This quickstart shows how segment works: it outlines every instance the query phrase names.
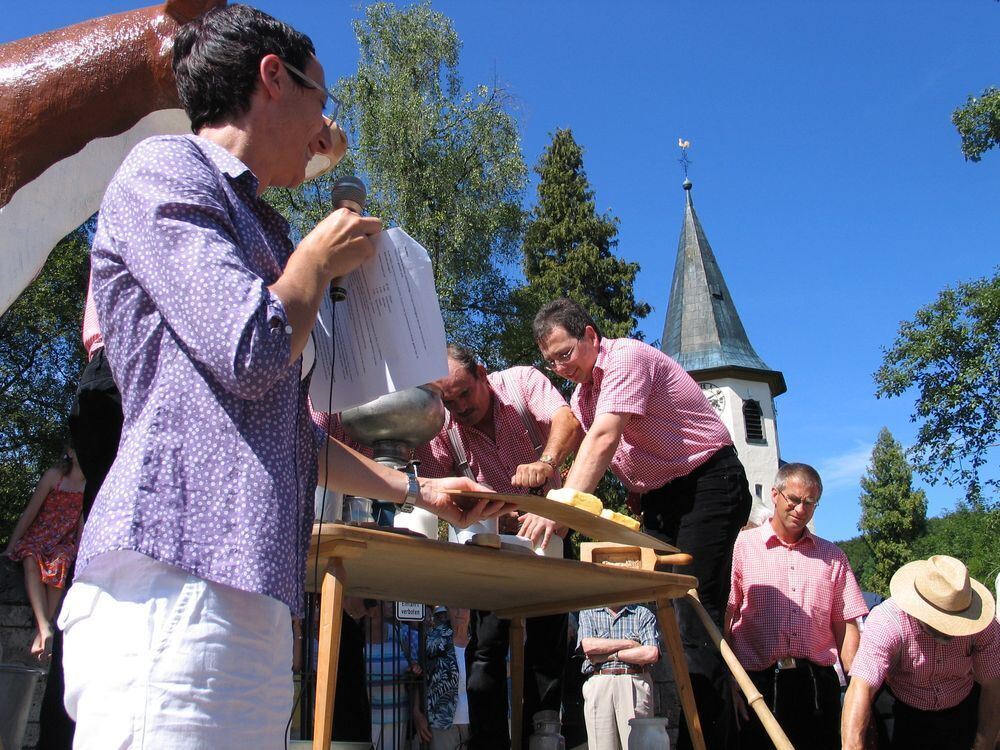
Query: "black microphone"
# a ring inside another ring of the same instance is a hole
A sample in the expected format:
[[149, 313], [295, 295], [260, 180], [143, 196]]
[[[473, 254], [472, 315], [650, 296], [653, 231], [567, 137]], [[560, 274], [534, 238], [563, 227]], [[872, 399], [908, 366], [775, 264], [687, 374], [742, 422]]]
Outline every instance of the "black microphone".
[[[338, 180], [334, 185], [331, 191], [331, 201], [334, 209], [344, 208], [358, 214], [363, 212], [366, 204], [367, 192], [365, 184], [356, 176], [347, 176]], [[343, 277], [333, 279], [330, 289], [330, 295], [333, 302], [345, 301], [346, 297], [346, 289], [342, 286]]]

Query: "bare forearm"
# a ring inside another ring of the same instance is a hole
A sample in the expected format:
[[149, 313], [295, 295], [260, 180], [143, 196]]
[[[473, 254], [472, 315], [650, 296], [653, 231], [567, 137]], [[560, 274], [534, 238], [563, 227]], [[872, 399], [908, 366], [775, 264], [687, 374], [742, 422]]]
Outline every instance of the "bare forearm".
[[593, 661], [593, 657], [603, 657], [622, 650], [641, 646], [639, 642], [628, 639], [590, 638], [583, 638], [581, 641], [581, 646], [586, 656]]
[[619, 650], [616, 657], [621, 661], [631, 664], [642, 666], [655, 663], [659, 658], [659, 649], [655, 646], [649, 646], [641, 645]]
[[870, 685], [863, 680], [852, 678], [846, 694], [842, 711], [842, 724], [841, 728], [842, 742], [842, 750], [864, 750], [864, 740], [867, 727], [871, 714], [872, 699], [874, 691]]
[[542, 455], [552, 456], [556, 467], [573, 451], [579, 446], [584, 434], [581, 425], [568, 406], [558, 410], [553, 418], [549, 438], [544, 447]]
[[860, 631], [856, 621], [844, 622], [834, 626], [834, 633], [842, 666], [845, 673], [849, 673], [860, 642]]
[[362, 497], [373, 498], [398, 503], [403, 501], [407, 486], [407, 477], [405, 473], [391, 469], [375, 462], [335, 439], [329, 439], [319, 452], [318, 480], [320, 485], [325, 485], [328, 489]]
[[610, 464], [618, 445], [621, 433], [611, 429], [593, 429], [585, 436], [565, 482], [566, 486], [583, 492], [592, 492], [595, 488]]
[[994, 750], [1000, 731], [1000, 678], [983, 683], [979, 701], [979, 715], [977, 731], [972, 750]]

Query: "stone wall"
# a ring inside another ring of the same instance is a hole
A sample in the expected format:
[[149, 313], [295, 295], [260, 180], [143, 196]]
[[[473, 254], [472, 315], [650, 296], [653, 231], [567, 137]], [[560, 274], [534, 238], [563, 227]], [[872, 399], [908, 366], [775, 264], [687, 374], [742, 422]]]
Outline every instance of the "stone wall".
[[[39, 666], [30, 653], [30, 647], [35, 635], [35, 625], [24, 587], [22, 563], [10, 561], [6, 558], [0, 558], [0, 663], [14, 663]], [[45, 682], [42, 678], [37, 685], [22, 750], [33, 750], [37, 744], [39, 708], [44, 690]]]

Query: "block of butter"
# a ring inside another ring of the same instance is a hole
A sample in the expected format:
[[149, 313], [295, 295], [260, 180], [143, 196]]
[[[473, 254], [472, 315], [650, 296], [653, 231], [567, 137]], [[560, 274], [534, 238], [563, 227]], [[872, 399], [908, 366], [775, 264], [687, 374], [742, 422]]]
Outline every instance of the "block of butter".
[[600, 515], [603, 508], [601, 500], [594, 495], [577, 491], [570, 488], [561, 488], [550, 490], [546, 496], [547, 498], [573, 506], [589, 512], [595, 515]]
[[602, 518], [608, 519], [635, 531], [639, 531], [641, 525], [639, 521], [627, 515], [616, 512], [610, 509], [604, 509], [600, 514]]

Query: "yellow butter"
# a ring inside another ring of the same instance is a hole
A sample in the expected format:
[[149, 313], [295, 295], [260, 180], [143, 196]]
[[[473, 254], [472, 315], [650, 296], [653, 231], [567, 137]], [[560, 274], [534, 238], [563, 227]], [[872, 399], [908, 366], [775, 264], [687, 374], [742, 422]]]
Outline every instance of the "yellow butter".
[[640, 527], [640, 522], [632, 517], [614, 511], [610, 509], [605, 509], [600, 513], [601, 517], [610, 520], [627, 527], [635, 531], [639, 531]]
[[576, 507], [596, 515], [600, 515], [603, 509], [603, 505], [600, 499], [591, 494], [581, 492], [568, 488], [561, 488], [552, 490], [547, 493], [547, 498]]

